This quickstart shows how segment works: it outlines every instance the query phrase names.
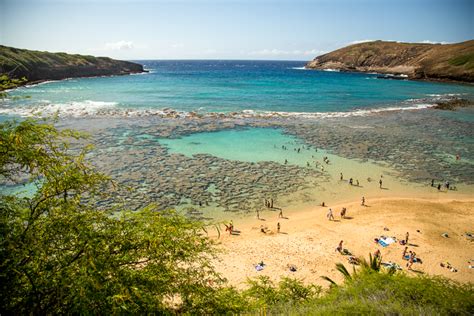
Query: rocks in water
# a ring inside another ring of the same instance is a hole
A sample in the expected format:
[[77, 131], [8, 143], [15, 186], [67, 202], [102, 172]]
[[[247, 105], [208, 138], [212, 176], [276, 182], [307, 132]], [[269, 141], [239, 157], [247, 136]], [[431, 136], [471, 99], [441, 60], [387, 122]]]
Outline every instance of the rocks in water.
[[470, 100], [459, 98], [454, 97], [446, 100], [438, 101], [434, 107], [432, 108], [440, 110], [446, 110], [453, 111], [457, 109], [457, 108], [470, 107], [474, 106], [474, 102]]

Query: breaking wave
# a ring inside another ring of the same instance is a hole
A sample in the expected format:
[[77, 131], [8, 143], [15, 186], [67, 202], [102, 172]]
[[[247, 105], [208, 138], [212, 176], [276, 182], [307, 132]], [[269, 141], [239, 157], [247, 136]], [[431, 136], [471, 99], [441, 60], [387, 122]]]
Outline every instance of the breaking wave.
[[230, 112], [206, 112], [204, 108], [200, 108], [195, 111], [181, 111], [168, 108], [161, 109], [151, 108], [127, 108], [123, 106], [119, 106], [119, 102], [110, 102], [86, 100], [84, 101], [75, 101], [63, 103], [53, 103], [47, 100], [36, 101], [34, 105], [17, 106], [0, 103], [0, 114], [6, 115], [31, 116], [50, 116], [57, 113], [60, 117], [143, 117], [152, 116], [174, 118], [289, 118], [311, 118], [316, 119], [366, 116], [375, 115], [379, 113], [401, 111], [421, 110], [433, 107], [441, 100], [446, 100], [454, 98], [454, 94], [446, 94], [444, 95], [430, 95], [430, 97], [421, 99], [410, 99], [400, 103], [390, 106], [370, 108], [361, 108], [350, 111], [320, 112], [299, 112], [269, 111], [246, 109], [246, 110]]
[[57, 113], [61, 116], [70, 116], [75, 117], [97, 115], [103, 111], [110, 110], [119, 104], [116, 102], [108, 102], [87, 100], [83, 101], [75, 101], [63, 103], [52, 103], [47, 100], [40, 100], [33, 106], [8, 106], [0, 107], [0, 114], [10, 114], [22, 116], [49, 116]]

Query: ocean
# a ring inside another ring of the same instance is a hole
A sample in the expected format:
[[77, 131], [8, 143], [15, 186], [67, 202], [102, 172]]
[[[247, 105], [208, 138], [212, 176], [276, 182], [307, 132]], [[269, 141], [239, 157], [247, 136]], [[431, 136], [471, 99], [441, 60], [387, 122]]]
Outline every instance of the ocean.
[[452, 96], [474, 97], [474, 87], [470, 85], [451, 84], [400, 80], [387, 80], [377, 79], [377, 74], [345, 73], [307, 70], [303, 67], [305, 62], [289, 61], [207, 61], [139, 61], [150, 73], [126, 76], [74, 79], [45, 83], [15, 90], [10, 95], [20, 97], [29, 95], [30, 99], [7, 100], [0, 103], [0, 114], [26, 115], [33, 111], [48, 114], [58, 111], [66, 116], [103, 115], [130, 115], [137, 112], [142, 115], [146, 110], [156, 113], [164, 109], [182, 112], [196, 112], [201, 113], [218, 112], [222, 113], [241, 112], [254, 113], [281, 112], [287, 114], [328, 113], [333, 116], [353, 114], [365, 115], [368, 110], [396, 110], [408, 108], [425, 108], [440, 96]]
[[[263, 207], [263, 200], [272, 198], [278, 207], [293, 210], [318, 204], [357, 199], [361, 197], [418, 196], [433, 198], [438, 192], [428, 185], [433, 178], [438, 183], [449, 181], [457, 190], [449, 194], [470, 195], [474, 192], [474, 112], [472, 108], [444, 111], [431, 109], [436, 102], [454, 97], [474, 99], [474, 86], [461, 84], [379, 79], [377, 74], [304, 70], [305, 62], [289, 61], [210, 61], [140, 61], [149, 72], [136, 75], [72, 79], [27, 86], [9, 92], [9, 98], [0, 101], [0, 120], [16, 117], [59, 115], [58, 127], [69, 127], [89, 132], [95, 149], [87, 156], [91, 163], [117, 181], [125, 189], [115, 192], [135, 209], [153, 202], [161, 208], [175, 208], [197, 218], [227, 219], [238, 214], [245, 216]], [[31, 186], [19, 185], [27, 194], [35, 193]], [[382, 176], [387, 190], [380, 190], [377, 182]], [[19, 187], [9, 185], [8, 192], [16, 191]], [[346, 185], [351, 177], [357, 186]]]

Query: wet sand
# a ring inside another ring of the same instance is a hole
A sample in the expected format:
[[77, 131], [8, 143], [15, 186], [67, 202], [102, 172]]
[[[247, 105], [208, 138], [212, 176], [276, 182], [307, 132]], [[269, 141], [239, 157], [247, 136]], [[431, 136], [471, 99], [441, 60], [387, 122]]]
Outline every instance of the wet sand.
[[[408, 273], [412, 275], [424, 274], [441, 275], [462, 282], [474, 282], [474, 270], [467, 267], [474, 264], [474, 242], [462, 234], [472, 231], [474, 200], [468, 196], [429, 198], [367, 198], [367, 206], [361, 206], [359, 201], [328, 206], [334, 210], [336, 221], [329, 221], [326, 217], [328, 207], [315, 206], [283, 213], [287, 218], [278, 218], [278, 211], [267, 210], [260, 213], [261, 221], [256, 218], [234, 222], [235, 229], [239, 230], [241, 235], [231, 235], [224, 233], [217, 239], [223, 252], [215, 262], [216, 268], [233, 285], [243, 289], [247, 278], [265, 275], [276, 281], [285, 276], [302, 279], [306, 282], [325, 286], [329, 284], [319, 277], [328, 276], [339, 282], [343, 281], [340, 275], [335, 269], [335, 263], [341, 262], [352, 270], [347, 258], [335, 251], [340, 240], [344, 240], [343, 247], [351, 251], [353, 255], [368, 258], [368, 254], [380, 250], [384, 262], [392, 261], [397, 263]], [[416, 252], [417, 256], [422, 259], [422, 264], [415, 263], [412, 271], [407, 271], [406, 261], [402, 259], [403, 246], [398, 243], [391, 244], [385, 248], [375, 243], [373, 239], [382, 235], [404, 239], [406, 231], [410, 233], [409, 250]], [[453, 272], [441, 267], [439, 263], [447, 261], [459, 271]], [[254, 265], [262, 260], [266, 265], [262, 271], [256, 271]], [[339, 214], [342, 207], [346, 207], [348, 219], [341, 219]], [[290, 272], [287, 265], [296, 265], [297, 272]], [[260, 231], [261, 224], [270, 230], [265, 234]], [[276, 233], [276, 227], [279, 221], [281, 225], [281, 233]], [[447, 233], [449, 238], [442, 237], [442, 233]]]

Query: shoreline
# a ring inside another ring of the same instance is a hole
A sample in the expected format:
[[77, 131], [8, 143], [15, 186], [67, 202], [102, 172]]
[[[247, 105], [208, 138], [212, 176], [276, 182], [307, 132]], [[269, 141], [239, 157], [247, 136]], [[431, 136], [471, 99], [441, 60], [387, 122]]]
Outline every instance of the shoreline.
[[[388, 72], [376, 72], [372, 70], [362, 71], [364, 70], [349, 70], [341, 68], [321, 68], [307, 67], [305, 64], [304, 69], [307, 70], [329, 72], [353, 73], [358, 74], [366, 74], [387, 76], [391, 75], [397, 77], [397, 78], [380, 78], [380, 80], [400, 80], [420, 82], [427, 82], [449, 84], [459, 84], [469, 86], [474, 86], [474, 82], [465, 81], [443, 78], [413, 78], [408, 75], [403, 73], [399, 74], [392, 72], [386, 71]], [[401, 76], [406, 76], [408, 77], [399, 78]]]
[[[368, 254], [380, 249], [384, 263], [390, 261], [400, 265], [405, 273], [412, 275], [441, 275], [460, 282], [474, 282], [474, 270], [467, 267], [473, 263], [474, 243], [462, 234], [468, 232], [473, 233], [469, 224], [474, 221], [474, 214], [470, 211], [474, 206], [474, 199], [467, 195], [434, 200], [428, 197], [422, 198], [416, 196], [404, 197], [367, 198], [367, 207], [361, 206], [359, 201], [329, 205], [333, 210], [336, 221], [327, 221], [326, 214], [329, 207], [313, 206], [283, 213], [286, 218], [278, 219], [278, 211], [265, 211], [260, 215], [264, 220], [249, 218], [234, 223], [235, 230], [241, 231], [239, 235], [233, 235], [223, 232], [219, 239], [213, 232], [209, 236], [219, 243], [219, 248], [224, 251], [215, 262], [216, 269], [233, 285], [245, 289], [245, 279], [267, 274], [276, 283], [282, 277], [290, 277], [302, 279], [307, 283], [314, 283], [325, 287], [329, 284], [319, 277], [326, 275], [340, 283], [342, 279], [335, 268], [335, 263], [341, 262], [350, 269], [347, 257], [334, 251], [340, 240], [344, 240], [344, 247], [350, 250], [355, 257], [368, 258]], [[410, 234], [409, 249], [415, 251], [423, 263], [413, 265], [414, 272], [406, 269], [406, 261], [400, 258], [404, 247], [398, 243], [383, 247], [374, 243], [373, 239], [382, 235], [403, 239], [407, 230]], [[348, 219], [340, 219], [339, 212], [343, 206], [348, 208]], [[254, 265], [262, 260], [266, 265], [264, 271], [256, 271]], [[439, 265], [448, 262], [458, 270], [453, 272]], [[270, 230], [265, 234], [260, 232], [260, 225], [266, 225]], [[290, 272], [287, 265], [295, 265], [298, 271]], [[279, 221], [281, 225], [281, 233], [276, 233], [276, 225]], [[448, 233], [448, 238], [441, 237], [443, 233]]]
[[129, 75], [138, 74], [148, 73], [150, 71], [148, 70], [142, 70], [144, 71], [136, 72], [130, 72], [118, 74], [105, 75], [89, 76], [85, 76], [67, 77], [59, 79], [45, 79], [30, 81], [25, 81], [25, 82], [18, 85], [17, 87], [3, 90], [1, 89], [0, 88], [0, 92], [9, 92], [14, 91], [19, 88], [26, 87], [32, 87], [43, 84], [47, 83], [51, 83], [70, 80], [72, 79], [89, 78], [97, 78], [108, 77], [125, 76]]

